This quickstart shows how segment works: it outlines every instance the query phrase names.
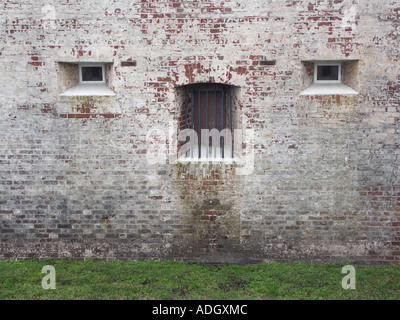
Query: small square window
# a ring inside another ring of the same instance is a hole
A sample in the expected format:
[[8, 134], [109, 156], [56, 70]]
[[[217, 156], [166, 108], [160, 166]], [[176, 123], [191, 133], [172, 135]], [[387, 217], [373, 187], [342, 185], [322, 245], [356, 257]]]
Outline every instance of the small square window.
[[84, 64], [86, 65], [79, 65], [79, 82], [82, 84], [88, 84], [105, 83], [105, 69], [103, 64], [97, 65], [88, 65]]
[[309, 86], [299, 94], [301, 95], [309, 96], [322, 95], [354, 95], [359, 93], [352, 88], [357, 88], [358, 84], [358, 60], [350, 59], [348, 60], [302, 60], [305, 68], [304, 71], [304, 76], [305, 84]]
[[70, 62], [58, 61], [58, 65], [60, 72], [60, 91], [62, 91], [61, 96], [115, 96], [115, 94], [111, 88], [113, 87], [113, 73], [112, 62]]
[[341, 83], [341, 64], [339, 63], [315, 63], [314, 66], [314, 82], [319, 83]]

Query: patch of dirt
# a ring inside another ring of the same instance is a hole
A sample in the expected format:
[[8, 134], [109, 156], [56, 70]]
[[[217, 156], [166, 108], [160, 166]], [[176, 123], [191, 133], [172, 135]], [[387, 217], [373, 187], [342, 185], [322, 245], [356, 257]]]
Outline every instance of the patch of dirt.
[[180, 285], [179, 287], [171, 289], [173, 293], [178, 295], [183, 298], [187, 294], [188, 286], [186, 285]]
[[234, 290], [244, 289], [249, 283], [245, 280], [233, 275], [234, 276], [230, 276], [228, 281], [224, 283], [221, 283], [218, 285], [219, 289], [223, 290], [226, 292]]
[[72, 280], [58, 280], [57, 282], [62, 285], [70, 285], [72, 284]]

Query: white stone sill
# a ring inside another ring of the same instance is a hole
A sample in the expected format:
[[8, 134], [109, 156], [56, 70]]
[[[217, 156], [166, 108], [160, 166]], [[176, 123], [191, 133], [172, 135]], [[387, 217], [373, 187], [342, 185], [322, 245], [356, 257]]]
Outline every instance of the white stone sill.
[[115, 96], [116, 94], [105, 84], [79, 84], [75, 86], [60, 94], [60, 96], [111, 96]]
[[242, 163], [243, 160], [237, 157], [231, 157], [232, 152], [230, 148], [225, 149], [225, 153], [226, 157], [222, 158], [222, 151], [220, 146], [215, 151], [217, 156], [214, 157], [212, 145], [208, 157], [202, 156], [207, 154], [207, 150], [205, 146], [201, 146], [201, 153], [202, 157], [200, 159], [198, 156], [198, 148], [196, 145], [193, 149], [193, 157], [189, 156], [192, 154], [188, 150], [188, 156], [182, 155], [176, 159], [176, 163], [183, 163], [181, 164], [188, 163], [225, 163], [229, 164], [238, 163]]
[[335, 84], [331, 84], [333, 83], [327, 84], [313, 83], [312, 85], [300, 93], [300, 95], [356, 95], [359, 93], [346, 85], [341, 83]]
[[237, 158], [193, 158], [187, 157], [189, 158], [180, 158], [176, 160], [176, 163], [184, 163], [182, 164], [189, 163], [222, 163], [231, 164], [236, 163], [241, 164], [243, 161]]

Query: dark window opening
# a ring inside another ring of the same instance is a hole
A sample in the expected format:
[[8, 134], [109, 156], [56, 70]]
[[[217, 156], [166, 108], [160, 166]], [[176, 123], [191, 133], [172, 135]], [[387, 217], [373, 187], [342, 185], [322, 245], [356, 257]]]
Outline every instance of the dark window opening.
[[103, 68], [100, 66], [82, 66], [81, 68], [82, 76], [82, 80], [83, 82], [88, 81], [97, 81], [102, 82], [103, 80]]
[[317, 76], [316, 80], [319, 81], [339, 81], [339, 66], [337, 65], [318, 65], [317, 68]]
[[233, 93], [232, 86], [228, 85], [209, 83], [200, 83], [185, 86], [184, 91], [184, 101], [183, 111], [181, 114], [181, 123], [180, 130], [191, 129], [197, 134], [197, 141], [188, 135], [185, 143], [189, 142], [190, 146], [190, 150], [185, 153], [185, 158], [199, 158], [204, 159], [208, 158], [212, 160], [216, 158], [233, 158], [234, 154], [233, 145], [234, 145], [233, 114], [233, 108], [232, 97]]

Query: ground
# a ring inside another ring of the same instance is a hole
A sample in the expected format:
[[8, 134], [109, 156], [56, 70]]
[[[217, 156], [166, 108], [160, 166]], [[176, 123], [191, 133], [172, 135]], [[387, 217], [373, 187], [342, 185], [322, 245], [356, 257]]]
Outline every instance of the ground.
[[[347, 275], [342, 273], [342, 269], [345, 264], [269, 263], [242, 266], [234, 265], [213, 266], [170, 261], [133, 261], [129, 262], [91, 261], [79, 261], [46, 259], [46, 260], [31, 260], [12, 262], [0, 262], [0, 300], [29, 299], [98, 299], [181, 300], [222, 300], [237, 299], [244, 300], [320, 299], [357, 300], [361, 299], [400, 300], [400, 266], [372, 266], [354, 265], [356, 272], [356, 289], [343, 290], [342, 279]], [[46, 265], [54, 266], [56, 274], [56, 289], [42, 289], [42, 280], [46, 275], [41, 269]]]

